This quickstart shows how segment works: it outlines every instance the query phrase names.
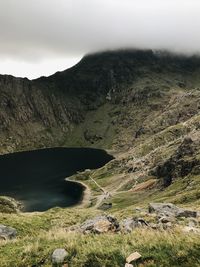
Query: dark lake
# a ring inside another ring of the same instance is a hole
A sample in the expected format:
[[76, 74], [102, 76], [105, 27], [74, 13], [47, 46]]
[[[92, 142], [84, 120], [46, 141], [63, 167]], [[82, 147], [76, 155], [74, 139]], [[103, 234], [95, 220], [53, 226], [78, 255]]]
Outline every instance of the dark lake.
[[73, 182], [65, 181], [65, 178], [79, 171], [82, 171], [86, 169], [95, 169], [103, 166], [113, 158], [111, 155], [107, 154], [105, 150], [86, 148], [52, 148], [48, 149], [42, 149], [33, 151], [8, 154], [0, 156], [0, 180], [1, 184], [0, 189], [0, 195], [9, 196], [23, 202], [25, 212], [26, 211], [44, 211], [53, 207], [68, 207], [81, 202], [84, 189], [82, 185]]

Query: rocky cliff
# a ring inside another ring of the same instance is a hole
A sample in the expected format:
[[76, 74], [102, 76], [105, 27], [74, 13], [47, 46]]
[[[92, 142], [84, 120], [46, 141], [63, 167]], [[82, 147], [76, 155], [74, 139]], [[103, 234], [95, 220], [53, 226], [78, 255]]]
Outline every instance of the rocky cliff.
[[168, 127], [186, 121], [199, 113], [200, 104], [200, 59], [196, 57], [188, 57], [176, 56], [165, 53], [155, 53], [151, 51], [114, 51], [85, 56], [77, 65], [63, 72], [59, 72], [49, 77], [42, 77], [32, 81], [5, 75], [0, 76], [0, 152], [4, 153], [19, 150], [24, 150], [42, 147], [63, 146], [90, 146], [120, 149], [127, 149], [139, 140], [162, 131]]

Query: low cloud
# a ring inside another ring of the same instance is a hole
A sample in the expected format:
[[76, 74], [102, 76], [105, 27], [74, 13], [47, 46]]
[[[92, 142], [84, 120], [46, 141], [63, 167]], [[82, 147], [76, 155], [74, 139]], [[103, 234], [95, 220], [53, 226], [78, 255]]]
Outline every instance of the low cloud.
[[14, 59], [19, 61], [34, 62], [45, 60], [47, 58], [53, 58], [79, 56], [87, 53], [109, 49], [130, 48], [165, 49], [175, 52], [190, 54], [200, 53], [200, 37], [199, 33], [200, 23], [200, 0], [169, 0], [165, 1], [159, 0], [41, 0], [0, 0], [0, 59]]

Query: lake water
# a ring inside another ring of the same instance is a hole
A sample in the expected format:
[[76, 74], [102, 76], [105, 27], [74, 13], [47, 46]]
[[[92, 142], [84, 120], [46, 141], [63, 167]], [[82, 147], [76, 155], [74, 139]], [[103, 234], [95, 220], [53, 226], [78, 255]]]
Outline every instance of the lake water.
[[81, 202], [83, 195], [84, 188], [79, 184], [73, 182], [65, 181], [65, 178], [79, 171], [82, 171], [86, 169], [95, 169], [103, 166], [113, 158], [111, 155], [107, 154], [105, 150], [86, 148], [53, 148], [49, 149], [42, 149], [33, 151], [8, 154], [0, 156], [0, 195], [9, 196], [23, 202], [25, 212], [26, 211], [44, 211], [53, 207], [69, 207]]

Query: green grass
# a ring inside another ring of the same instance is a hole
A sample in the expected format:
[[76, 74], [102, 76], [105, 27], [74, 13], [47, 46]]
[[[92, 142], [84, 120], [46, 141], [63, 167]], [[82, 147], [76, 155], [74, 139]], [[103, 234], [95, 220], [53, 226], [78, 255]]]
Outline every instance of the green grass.
[[185, 235], [179, 231], [169, 232], [159, 232], [139, 229], [131, 234], [123, 235], [118, 234], [88, 235], [84, 235], [73, 233], [68, 233], [61, 229], [55, 229], [54, 231], [44, 232], [36, 237], [26, 236], [24, 238], [8, 242], [2, 242], [0, 249], [1, 267], [8, 267], [51, 266], [50, 257], [54, 249], [59, 247], [64, 248], [69, 252], [68, 260], [69, 266], [78, 267], [103, 267], [124, 266], [126, 257], [132, 252], [137, 251], [142, 255], [142, 259], [133, 266], [169, 267], [179, 266], [184, 267], [200, 266], [199, 256], [200, 242], [199, 237], [193, 234]]

